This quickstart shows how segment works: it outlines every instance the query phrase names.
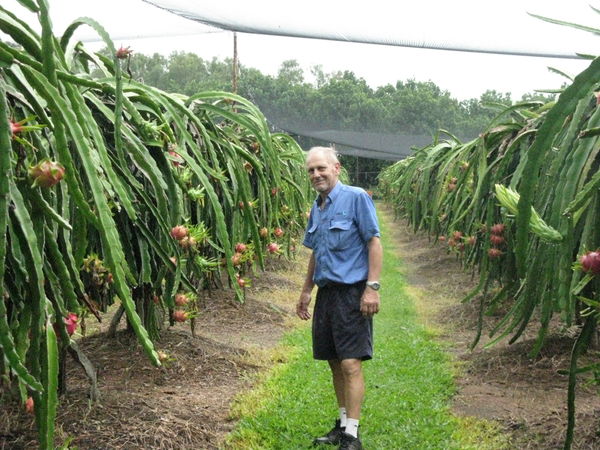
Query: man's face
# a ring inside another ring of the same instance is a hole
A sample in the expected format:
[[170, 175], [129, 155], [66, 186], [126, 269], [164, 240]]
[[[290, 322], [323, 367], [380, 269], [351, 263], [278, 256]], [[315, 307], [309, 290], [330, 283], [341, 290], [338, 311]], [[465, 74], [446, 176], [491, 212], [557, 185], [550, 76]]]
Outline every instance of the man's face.
[[340, 171], [340, 163], [335, 163], [326, 158], [322, 153], [315, 153], [310, 155], [306, 162], [307, 169], [310, 180], [315, 190], [321, 194], [327, 195], [334, 187], [338, 179]]

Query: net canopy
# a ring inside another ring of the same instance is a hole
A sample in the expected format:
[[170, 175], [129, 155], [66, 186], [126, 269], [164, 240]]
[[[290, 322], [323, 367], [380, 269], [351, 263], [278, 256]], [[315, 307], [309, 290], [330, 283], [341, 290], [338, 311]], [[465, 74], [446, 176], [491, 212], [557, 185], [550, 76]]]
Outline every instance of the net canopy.
[[[510, 32], [506, 32], [508, 23], [495, 19], [500, 7], [506, 9], [507, 5], [492, 5], [487, 2], [460, 0], [456, 2], [436, 2], [434, 11], [429, 0], [405, 6], [394, 5], [394, 13], [390, 13], [390, 1], [372, 0], [367, 4], [353, 0], [286, 2], [269, 1], [245, 2], [222, 0], [218, 2], [192, 2], [180, 0], [142, 0], [147, 3], [196, 22], [225, 30], [246, 33], [431, 49], [541, 57], [576, 59], [580, 53], [593, 53], [587, 49], [569, 49], [568, 39], [549, 36], [548, 31], [563, 27], [552, 26], [521, 11], [511, 16]], [[325, 143], [336, 144], [336, 148], [341, 154], [392, 161], [402, 159], [411, 154], [414, 148], [430, 144], [433, 137], [425, 135], [379, 133], [366, 130], [347, 130], [335, 123], [315, 125], [294, 120], [287, 120], [266, 110], [262, 110], [269, 122], [277, 128], [294, 135], [321, 140]], [[578, 32], [570, 29], [560, 33]]]
[[[277, 2], [273, 1], [243, 2], [232, 0], [222, 0], [218, 2], [192, 2], [181, 0], [142, 0], [148, 3], [188, 19], [225, 30], [247, 33], [330, 40], [372, 44], [470, 52], [542, 57], [577, 59], [585, 49], [573, 50], [567, 41], [549, 33], [548, 24], [530, 16], [524, 11], [516, 11], [509, 24], [495, 18], [499, 8], [506, 8], [504, 2], [492, 5], [487, 2], [474, 1], [436, 2], [434, 11], [431, 2], [412, 3], [404, 8], [406, 14], [397, 12], [397, 7], [390, 11], [389, 0], [372, 0], [367, 4], [351, 0], [344, 1], [334, 0], [322, 1], [308, 0], [301, 2]], [[469, 31], [465, 38], [453, 38], [453, 32], [461, 28]], [[569, 33], [575, 30], [567, 30], [557, 34]]]
[[413, 149], [425, 146], [432, 142], [432, 137], [428, 135], [397, 134], [365, 131], [352, 131], [329, 128], [325, 129], [315, 129], [314, 127], [306, 126], [300, 121], [287, 121], [266, 112], [267, 120], [278, 129], [282, 130], [292, 135], [316, 139], [329, 144], [335, 144], [336, 151], [343, 155], [390, 161], [397, 161], [405, 158], [413, 153]]

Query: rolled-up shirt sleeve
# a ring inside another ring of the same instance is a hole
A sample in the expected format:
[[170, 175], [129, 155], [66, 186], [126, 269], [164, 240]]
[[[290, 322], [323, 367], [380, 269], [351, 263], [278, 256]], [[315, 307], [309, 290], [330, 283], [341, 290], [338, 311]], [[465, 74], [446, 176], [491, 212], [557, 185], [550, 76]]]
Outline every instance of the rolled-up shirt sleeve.
[[373, 237], [380, 237], [380, 231], [378, 221], [374, 204], [371, 198], [364, 190], [361, 194], [356, 197], [356, 213], [358, 229], [362, 239], [367, 242]]
[[313, 249], [314, 247], [314, 235], [315, 237], [314, 229], [315, 227], [313, 221], [314, 216], [313, 211], [311, 208], [311, 212], [309, 217], [308, 222], [304, 236], [303, 245], [309, 249]]

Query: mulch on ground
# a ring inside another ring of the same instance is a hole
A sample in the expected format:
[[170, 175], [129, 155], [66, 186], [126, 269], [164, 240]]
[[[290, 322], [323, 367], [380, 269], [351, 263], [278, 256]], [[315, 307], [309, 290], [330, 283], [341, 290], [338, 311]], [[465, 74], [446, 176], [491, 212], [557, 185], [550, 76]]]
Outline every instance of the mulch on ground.
[[[210, 296], [202, 298], [193, 336], [187, 323], [164, 328], [155, 348], [169, 355], [162, 368], [152, 366], [135, 337], [122, 326], [113, 339], [105, 331], [111, 318], [107, 316], [97, 332], [78, 340], [80, 347], [97, 369], [100, 398], [95, 404], [89, 400], [89, 383], [82, 369], [72, 360], [68, 360], [67, 393], [61, 397], [57, 422], [57, 445], [71, 437], [71, 445], [84, 449], [216, 449], [235, 424], [229, 415], [230, 405], [236, 395], [252, 386], [254, 373], [268, 365], [268, 350], [276, 345], [289, 325], [297, 296], [299, 269], [304, 260], [296, 262], [274, 259], [269, 262], [267, 271], [249, 275], [253, 286], [246, 288], [246, 300], [242, 305], [235, 300], [230, 290], [213, 291]], [[0, 410], [0, 449], [35, 449], [37, 445], [33, 416], [26, 414], [20, 405], [6, 400]]]

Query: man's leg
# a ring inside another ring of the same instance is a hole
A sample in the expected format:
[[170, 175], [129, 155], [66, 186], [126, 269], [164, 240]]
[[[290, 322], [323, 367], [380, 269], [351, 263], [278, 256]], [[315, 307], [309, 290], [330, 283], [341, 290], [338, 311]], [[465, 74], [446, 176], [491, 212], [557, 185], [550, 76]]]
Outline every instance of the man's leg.
[[332, 374], [333, 385], [338, 405], [340, 409], [340, 418], [336, 422], [335, 427], [324, 436], [316, 438], [313, 442], [314, 445], [327, 444], [331, 444], [336, 445], [340, 443], [341, 435], [346, 425], [345, 405], [344, 394], [344, 377], [340, 361], [336, 359], [328, 360], [328, 361]]
[[362, 371], [362, 361], [359, 359], [343, 359], [340, 364], [344, 380], [344, 391], [343, 396], [345, 404], [348, 420], [346, 431], [356, 437], [358, 432], [358, 422], [360, 418], [361, 408], [365, 392], [364, 379]]
[[329, 360], [328, 362], [332, 373], [332, 377], [333, 385], [338, 405], [339, 408], [346, 407], [345, 396], [345, 380], [340, 361], [336, 359], [337, 360]]

